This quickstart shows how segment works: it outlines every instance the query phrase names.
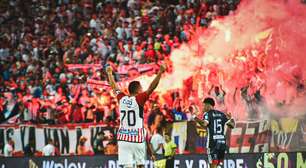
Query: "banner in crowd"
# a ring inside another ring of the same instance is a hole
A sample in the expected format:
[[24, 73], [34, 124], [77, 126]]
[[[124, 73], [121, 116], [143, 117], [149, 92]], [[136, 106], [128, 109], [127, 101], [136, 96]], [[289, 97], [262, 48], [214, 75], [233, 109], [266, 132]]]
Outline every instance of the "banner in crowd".
[[171, 139], [177, 144], [179, 153], [181, 154], [184, 153], [185, 148], [186, 144], [187, 136], [187, 122], [175, 122], [177, 123], [173, 123], [172, 128], [172, 137]]
[[306, 144], [306, 135], [304, 131], [306, 127], [304, 126], [306, 126], [303, 120], [300, 120], [296, 118], [282, 118], [278, 120], [272, 120], [271, 123], [271, 136], [270, 147], [270, 151], [295, 151], [300, 150], [303, 146], [305, 150]]
[[[118, 67], [118, 73], [122, 75], [127, 75], [128, 71], [133, 68], [136, 69], [140, 73], [144, 73], [149, 71], [153, 71], [154, 69], [158, 69], [158, 66], [154, 63], [150, 63], [152, 64], [146, 64], [128, 65], [123, 65]], [[90, 68], [96, 69], [100, 69], [103, 67], [99, 64], [66, 64], [65, 66], [71, 71], [78, 69], [92, 69]]]
[[68, 69], [68, 70], [72, 71], [76, 69], [89, 69], [91, 68], [96, 69], [100, 69], [103, 67], [99, 64], [65, 64], [65, 65]]
[[149, 64], [141, 64], [131, 65], [127, 65], [119, 66], [118, 69], [118, 73], [122, 75], [127, 75], [127, 73], [128, 73], [130, 69], [134, 68], [135, 70], [136, 68], [139, 73], [143, 73], [147, 72], [152, 71], [159, 68], [160, 67], [155, 64], [157, 63], [151, 63]]
[[[304, 130], [306, 130], [306, 125], [304, 121], [290, 118], [282, 118], [284, 119], [268, 121], [238, 122], [237, 121], [235, 129], [226, 129], [227, 144], [229, 144], [228, 153], [234, 153], [274, 152], [285, 151], [295, 151], [306, 150], [306, 135]], [[87, 146], [92, 146], [93, 142], [97, 135], [97, 133], [103, 131], [107, 137], [116, 135], [114, 128], [101, 125], [72, 124], [70, 125], [56, 125], [52, 126], [46, 125], [9, 125], [0, 127], [0, 157], [3, 153], [3, 149], [8, 138], [12, 138], [15, 143], [15, 151], [23, 151], [24, 147], [31, 142], [34, 144], [35, 150], [40, 151], [47, 143], [47, 139], [49, 138], [53, 139], [59, 148], [60, 153], [63, 155], [67, 155], [76, 153], [79, 138], [83, 135], [90, 139], [86, 143]], [[172, 140], [178, 145], [178, 153], [205, 153], [206, 137], [207, 135], [206, 130], [195, 124], [195, 122], [176, 122], [171, 126]], [[109, 142], [104, 140], [105, 145]]]
[[[227, 143], [229, 146], [228, 153], [243, 153], [264, 152], [295, 151], [306, 150], [306, 123], [304, 118], [297, 119], [295, 118], [279, 118], [281, 119], [268, 121], [269, 120], [255, 121], [241, 122], [237, 122], [235, 128], [226, 130]], [[188, 152], [195, 153], [201, 153], [205, 152], [206, 139], [207, 133], [205, 129], [198, 125], [194, 122], [188, 122], [186, 149]]]
[[244, 122], [238, 122], [235, 127], [234, 129], [227, 129], [226, 134], [229, 146], [229, 152], [232, 153], [243, 153], [264, 152], [268, 152], [269, 148], [269, 142], [270, 124], [271, 123], [266, 120], [262, 120], [264, 121]]
[[[2, 149], [8, 138], [12, 138], [15, 143], [15, 151], [23, 151], [24, 147], [31, 142], [34, 143], [35, 150], [40, 151], [47, 143], [48, 137], [54, 140], [55, 144], [57, 144], [59, 148], [60, 153], [63, 155], [67, 155], [76, 153], [76, 151], [80, 137], [83, 136], [87, 137], [88, 140], [85, 145], [88, 146], [92, 146], [93, 142], [96, 138], [99, 132], [104, 132], [106, 136], [111, 137], [109, 136], [114, 136], [115, 132], [114, 128], [103, 125], [67, 125], [63, 126], [59, 125], [55, 126], [39, 125], [19, 125], [14, 126], [10, 126], [0, 127], [0, 148], [2, 153]], [[105, 140], [104, 143], [108, 143], [108, 140]]]
[[[37, 157], [29, 158], [25, 157], [19, 158], [0, 158], [0, 167], [3, 168], [67, 168], [119, 168], [116, 156], [101, 156], [77, 156], [55, 157]], [[225, 156], [224, 164], [220, 168], [306, 168], [306, 152], [295, 152], [293, 153], [264, 153], [242, 154], [229, 154]], [[209, 168], [207, 159], [207, 155], [176, 155], [175, 157], [174, 168]], [[147, 160], [144, 168], [153, 168], [153, 161]]]
[[[233, 129], [226, 129], [227, 144], [229, 145], [229, 153], [242, 153], [265, 152], [269, 152], [269, 134], [270, 126], [268, 121], [257, 121], [255, 122], [240, 122], [236, 123], [236, 127]], [[207, 133], [205, 129], [193, 122], [188, 122], [187, 141], [187, 150], [193, 153], [203, 153], [205, 150]]]

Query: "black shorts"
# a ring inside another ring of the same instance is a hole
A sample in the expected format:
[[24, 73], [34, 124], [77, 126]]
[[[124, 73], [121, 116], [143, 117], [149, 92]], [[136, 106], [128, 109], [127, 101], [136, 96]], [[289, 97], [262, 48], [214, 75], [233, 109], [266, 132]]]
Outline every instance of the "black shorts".
[[209, 163], [217, 165], [223, 162], [225, 154], [225, 148], [224, 150], [213, 148], [207, 148], [208, 159]]
[[173, 168], [174, 166], [174, 157], [169, 157], [171, 158], [167, 158], [166, 163], [166, 168]]

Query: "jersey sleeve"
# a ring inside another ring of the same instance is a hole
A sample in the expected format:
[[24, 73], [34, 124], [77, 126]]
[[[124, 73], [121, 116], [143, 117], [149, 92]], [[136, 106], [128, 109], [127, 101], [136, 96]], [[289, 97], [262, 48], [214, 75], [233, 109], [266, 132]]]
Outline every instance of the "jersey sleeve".
[[208, 112], [206, 112], [203, 117], [203, 120], [207, 122], [208, 124], [209, 122], [209, 117]]
[[148, 100], [149, 96], [146, 92], [142, 92], [144, 93], [141, 93], [136, 96], [136, 100], [137, 102], [140, 106], [144, 106], [145, 102]]
[[227, 124], [227, 123], [229, 120], [225, 114], [223, 112], [223, 118], [222, 116], [223, 120], [223, 123], [226, 124]]
[[115, 93], [118, 95], [116, 96], [118, 101], [120, 101], [121, 98], [125, 96], [125, 94], [121, 92], [117, 92], [119, 93]]

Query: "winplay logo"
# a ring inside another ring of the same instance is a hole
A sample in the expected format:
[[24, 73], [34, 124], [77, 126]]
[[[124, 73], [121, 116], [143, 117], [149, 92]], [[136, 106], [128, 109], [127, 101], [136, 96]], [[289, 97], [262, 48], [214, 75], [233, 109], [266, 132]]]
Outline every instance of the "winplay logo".
[[44, 159], [43, 164], [42, 168], [86, 168], [86, 163], [84, 162], [68, 162], [67, 158], [66, 160], [65, 158], [64, 163], [58, 163], [52, 160], [45, 161]]

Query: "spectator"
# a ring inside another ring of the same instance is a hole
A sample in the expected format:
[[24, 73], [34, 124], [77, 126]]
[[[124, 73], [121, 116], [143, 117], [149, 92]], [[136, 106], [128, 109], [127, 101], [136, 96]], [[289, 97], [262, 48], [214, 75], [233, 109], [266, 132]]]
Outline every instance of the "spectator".
[[160, 111], [156, 104], [154, 106], [153, 104], [153, 109], [151, 109], [151, 112], [148, 117], [148, 125], [151, 132], [155, 132], [159, 126], [160, 128], [161, 126], [161, 125], [164, 120], [163, 115]]
[[50, 137], [47, 141], [47, 145], [43, 147], [42, 152], [43, 156], [55, 156], [55, 149], [54, 142]]
[[171, 137], [169, 135], [165, 135], [165, 141], [166, 143], [164, 145], [165, 152], [164, 155], [166, 158], [166, 168], [173, 168], [174, 166], [174, 156], [176, 152], [175, 152], [177, 147], [175, 143], [172, 140], [171, 142]]
[[103, 143], [105, 139], [104, 135], [105, 135], [103, 131], [102, 131], [97, 134], [97, 138], [94, 140], [93, 149], [95, 154], [98, 155], [104, 155], [105, 153], [104, 145]]
[[0, 153], [4, 153], [4, 146], [5, 146], [2, 141], [1, 143], [0, 141]]
[[198, 114], [199, 110], [199, 109], [195, 103], [191, 103], [190, 105], [185, 108], [184, 112], [186, 115], [188, 121], [191, 121], [192, 119], [192, 115], [194, 114]]
[[170, 108], [169, 110], [169, 106], [168, 108], [167, 104], [165, 104], [162, 109], [161, 111], [165, 119], [165, 122], [170, 123], [172, 123], [174, 119], [172, 113]]
[[217, 108], [220, 108], [218, 109], [224, 111], [226, 107], [225, 106], [225, 98], [226, 92], [223, 90], [222, 85], [217, 86], [213, 85], [212, 85], [208, 93], [208, 95], [212, 96], [216, 101], [217, 104]]
[[[219, 3], [212, 1], [192, 4], [191, 1], [181, 1], [177, 6], [171, 5], [175, 2], [153, 1], [124, 1], [116, 2], [112, 1], [102, 2], [93, 1], [89, 3], [84, 1], [78, 2], [72, 1], [68, 3], [54, 3], [33, 1], [23, 4], [21, 0], [16, 0], [14, 9], [8, 4], [4, 4], [0, 20], [2, 24], [1, 28], [0, 57], [0, 90], [7, 93], [12, 98], [0, 103], [0, 122], [18, 114], [18, 105], [23, 104], [22, 114], [24, 122], [29, 123], [45, 122], [52, 123], [85, 122], [103, 122], [107, 120], [114, 124], [116, 113], [106, 114], [111, 111], [95, 106], [97, 111], [91, 110], [91, 104], [86, 103], [94, 96], [90, 93], [91, 88], [82, 86], [81, 93], [77, 94], [76, 90], [88, 79], [95, 78], [99, 80], [105, 80], [104, 74], [97, 75], [86, 68], [69, 69], [69, 65], [82, 64], [101, 64], [110, 63], [113, 68], [118, 70], [124, 65], [135, 65], [166, 60], [173, 48], [179, 47], [181, 43], [190, 39], [191, 30], [196, 23], [196, 11], [200, 11], [201, 25], [208, 25], [212, 18], [223, 13], [228, 13], [236, 7], [238, 1], [228, 2]], [[23, 9], [35, 9], [35, 12], [29, 11]], [[111, 101], [104, 105], [110, 107]], [[17, 94], [16, 89], [20, 93], [17, 100]], [[120, 80], [120, 73], [116, 78]], [[16, 25], [14, 29], [8, 29]]]
[[86, 117], [85, 122], [92, 123], [95, 121], [94, 115], [96, 112], [96, 107], [93, 105], [91, 105], [88, 109], [87, 107], [85, 114], [86, 112]]
[[6, 157], [10, 157], [13, 156], [14, 152], [14, 141], [10, 138], [8, 138], [7, 142], [4, 147], [4, 151], [3, 149], [4, 153], [5, 158]]
[[7, 93], [4, 93], [5, 98], [6, 98], [4, 103], [3, 104], [2, 111], [3, 117], [1, 117], [5, 120], [7, 120], [17, 114], [18, 114], [19, 107], [17, 102], [14, 97], [14, 95], [10, 92], [5, 92]]
[[174, 121], [186, 121], [187, 119], [187, 117], [185, 113], [183, 112], [182, 108], [183, 104], [182, 106], [182, 100], [180, 99], [176, 99], [176, 101], [174, 103], [174, 109], [172, 111], [174, 117]]
[[89, 155], [93, 154], [92, 150], [88, 147], [85, 145], [85, 144], [87, 140], [88, 139], [84, 136], [81, 136], [79, 140], [79, 144], [77, 148], [77, 155]]
[[35, 145], [33, 140], [29, 140], [31, 141], [24, 147], [24, 155], [27, 156], [34, 156], [35, 152]]
[[150, 143], [152, 146], [153, 153], [156, 157], [157, 159], [162, 157], [164, 148], [163, 145], [165, 142], [165, 141], [162, 135], [162, 129], [163, 128], [159, 127], [156, 132], [155, 132], [151, 138]]
[[54, 149], [55, 153], [54, 151], [55, 156], [60, 156], [59, 143], [60, 142], [56, 140], [55, 142], [54, 140], [54, 145], [55, 151]]
[[118, 154], [118, 147], [117, 142], [115, 138], [111, 139], [113, 140], [109, 140], [111, 141], [106, 145], [105, 150], [105, 154], [108, 155], [113, 155]]
[[253, 120], [258, 119], [259, 114], [258, 107], [256, 103], [256, 99], [255, 94], [249, 94], [251, 93], [247, 90], [250, 90], [250, 87], [248, 86], [244, 86], [246, 87], [241, 88], [241, 96], [244, 101], [245, 105], [246, 105], [246, 109], [248, 114], [248, 118]]

